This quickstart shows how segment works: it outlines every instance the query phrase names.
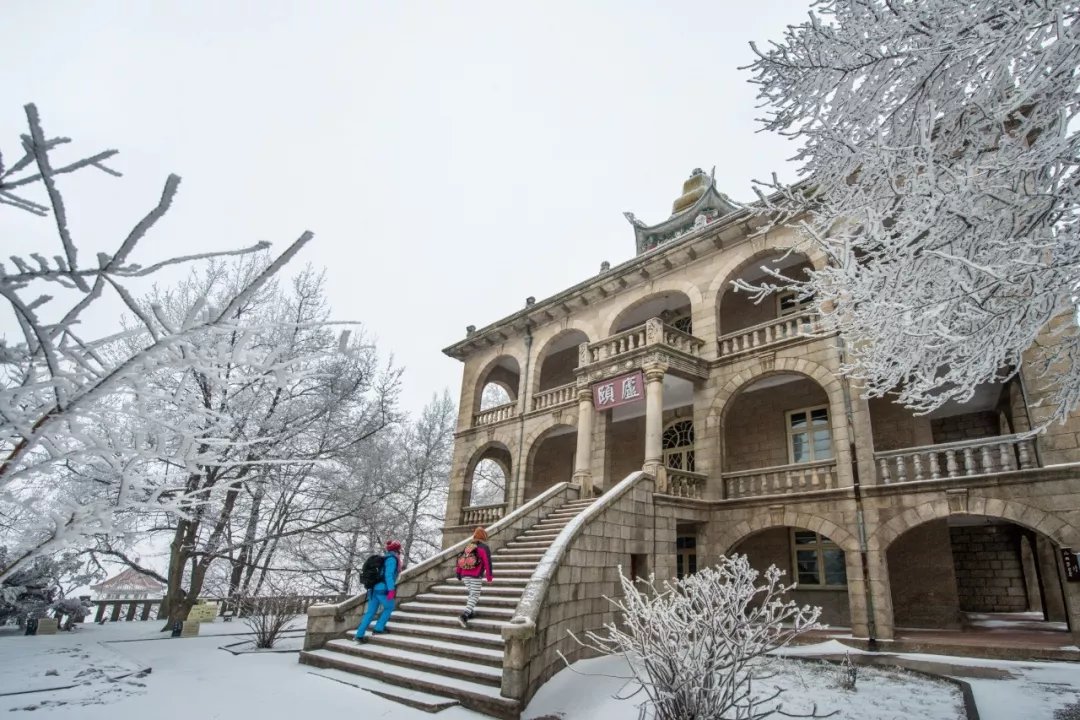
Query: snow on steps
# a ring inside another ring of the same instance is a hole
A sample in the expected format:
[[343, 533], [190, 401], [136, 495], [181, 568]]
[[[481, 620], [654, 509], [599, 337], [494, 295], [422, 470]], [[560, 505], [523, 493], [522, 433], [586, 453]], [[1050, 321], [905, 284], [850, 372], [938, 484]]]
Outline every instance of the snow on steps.
[[310, 675], [320, 677], [367, 691], [384, 698], [429, 713], [436, 713], [462, 704], [458, 700], [440, 695], [435, 695], [388, 684], [350, 671], [320, 667], [318, 671], [308, 671]]
[[361, 677], [376, 687], [356, 686], [432, 713], [456, 704], [497, 717], [518, 719], [520, 711], [517, 701], [500, 696], [504, 643], [501, 632], [516, 611], [521, 595], [545, 552], [566, 524], [593, 501], [589, 500], [565, 504], [494, 553], [495, 581], [485, 584], [476, 617], [470, 621], [468, 631], [460, 628], [457, 620], [467, 596], [465, 587], [453, 576], [402, 604], [392, 617], [385, 634], [370, 635], [366, 644], [355, 644], [351, 637], [329, 641], [323, 649], [301, 653], [300, 662], [322, 668], [328, 673]]

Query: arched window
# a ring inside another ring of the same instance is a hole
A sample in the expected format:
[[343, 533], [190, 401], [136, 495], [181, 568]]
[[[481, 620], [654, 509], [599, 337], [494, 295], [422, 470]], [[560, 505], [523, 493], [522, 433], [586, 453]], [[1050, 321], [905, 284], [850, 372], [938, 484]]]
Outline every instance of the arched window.
[[662, 444], [665, 466], [669, 468], [684, 470], [692, 472], [695, 470], [694, 435], [693, 421], [688, 419], [672, 421], [665, 429], [662, 438]]

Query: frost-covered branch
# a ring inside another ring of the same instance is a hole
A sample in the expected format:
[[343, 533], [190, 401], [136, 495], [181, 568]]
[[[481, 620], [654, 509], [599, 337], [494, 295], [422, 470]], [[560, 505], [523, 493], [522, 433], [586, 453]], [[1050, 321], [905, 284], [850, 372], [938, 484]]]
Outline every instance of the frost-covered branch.
[[[754, 682], [771, 677], [765, 654], [790, 644], [795, 638], [817, 627], [821, 608], [802, 606], [782, 598], [791, 588], [779, 582], [783, 573], [772, 565], [761, 577], [744, 555], [735, 555], [674, 582], [635, 581], [620, 573], [623, 598], [609, 600], [619, 614], [618, 622], [606, 624], [602, 632], [588, 632], [577, 641], [595, 653], [625, 656], [645, 698], [640, 716], [666, 720], [690, 718], [714, 718], [718, 720], [759, 720], [783, 710], [779, 691], [763, 692], [755, 689]], [[808, 717], [824, 717], [814, 709]]]
[[763, 127], [795, 140], [802, 181], [791, 187], [773, 180], [762, 184], [760, 210], [778, 224], [796, 225], [808, 250], [824, 256], [829, 263], [804, 278], [778, 279], [759, 289], [770, 292], [783, 285], [814, 299], [824, 332], [839, 331], [847, 341], [846, 373], [860, 380], [871, 397], [897, 392], [899, 401], [923, 413], [971, 398], [978, 384], [1005, 380], [1026, 364], [1042, 381], [1046, 405], [1036, 424], [1062, 419], [1080, 403], [1080, 344], [1076, 321], [1080, 296], [1080, 73], [1080, 4], [1075, 0], [954, 2], [950, 0], [818, 0], [807, 22], [789, 28], [783, 41], [759, 50], [751, 67], [764, 111]]

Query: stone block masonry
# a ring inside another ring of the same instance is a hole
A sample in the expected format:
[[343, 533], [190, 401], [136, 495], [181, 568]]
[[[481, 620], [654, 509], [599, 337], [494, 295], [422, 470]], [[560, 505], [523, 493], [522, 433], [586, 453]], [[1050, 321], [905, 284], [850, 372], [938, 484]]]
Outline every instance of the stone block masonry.
[[1020, 548], [1020, 530], [1014, 525], [990, 525], [953, 526], [950, 531], [960, 609], [967, 612], [1022, 612], [1029, 609]]

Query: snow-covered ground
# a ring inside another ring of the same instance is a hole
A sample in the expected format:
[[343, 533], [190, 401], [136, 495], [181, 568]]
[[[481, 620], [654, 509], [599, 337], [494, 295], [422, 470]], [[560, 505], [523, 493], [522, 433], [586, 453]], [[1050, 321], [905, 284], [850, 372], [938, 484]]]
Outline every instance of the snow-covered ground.
[[[198, 717], [202, 720], [247, 716], [273, 720], [290, 720], [317, 712], [320, 716], [428, 720], [433, 716], [382, 698], [353, 685], [332, 681], [333, 673], [299, 665], [295, 653], [251, 653], [236, 655], [218, 648], [244, 642], [246, 627], [239, 622], [204, 625], [200, 638], [173, 639], [159, 632], [159, 622], [87, 625], [72, 633], [28, 638], [0, 631], [0, 693], [23, 692], [0, 696], [0, 711], [34, 711], [36, 716], [93, 720], [136, 720]], [[783, 680], [789, 689], [787, 711], [801, 709], [795, 702], [818, 701], [819, 711], [841, 710], [836, 718], [916, 718], [930, 720], [958, 718], [959, 695], [952, 685], [890, 670], [861, 669], [856, 693], [833, 690], [831, 670], [800, 667]], [[924, 655], [904, 656], [952, 666], [973, 686], [982, 720], [1051, 720], [1055, 709], [1080, 700], [1080, 665], [1061, 663], [1021, 663]], [[614, 699], [627, 690], [625, 681], [610, 676], [624, 676], [626, 669], [619, 658], [585, 661], [558, 674], [540, 691], [523, 714], [523, 719], [610, 720], [634, 717], [640, 696], [627, 700]], [[795, 649], [796, 654], [843, 653], [846, 648], [835, 641]], [[439, 720], [480, 720], [483, 716], [455, 707], [437, 714]], [[999, 679], [971, 676], [987, 674], [1006, 676]], [[294, 638], [284, 647], [296, 647]]]

